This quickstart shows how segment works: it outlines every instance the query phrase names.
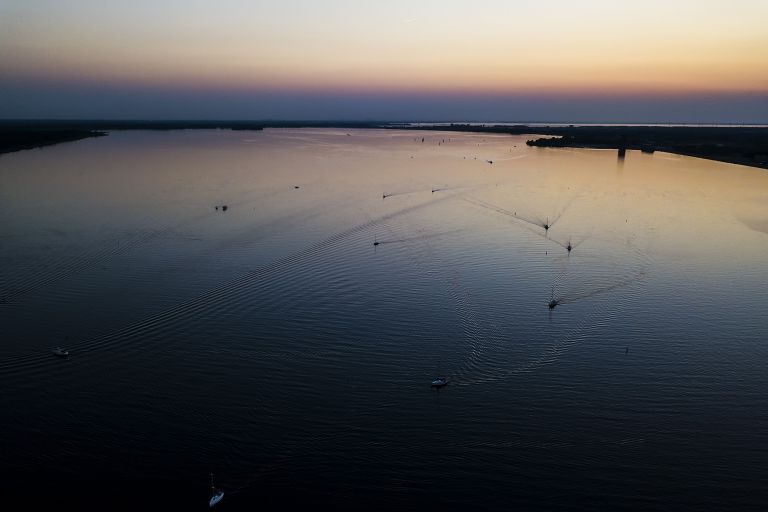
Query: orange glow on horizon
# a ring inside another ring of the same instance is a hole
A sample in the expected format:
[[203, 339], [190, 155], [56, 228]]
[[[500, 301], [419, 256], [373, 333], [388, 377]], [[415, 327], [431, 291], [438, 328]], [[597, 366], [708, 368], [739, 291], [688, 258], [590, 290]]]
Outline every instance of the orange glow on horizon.
[[718, 2], [681, 0], [673, 6], [654, 0], [638, 5], [617, 5], [599, 0], [576, 2], [550, 1], [543, 6], [479, 0], [471, 9], [465, 3], [448, 1], [416, 7], [397, 1], [385, 8], [330, 1], [323, 6], [299, 0], [282, 3], [230, 2], [217, 11], [172, 10], [173, 5], [161, 5], [157, 11], [116, 7], [100, 11], [88, 2], [72, 11], [51, 2], [51, 17], [5, 6], [6, 30], [0, 32], [0, 75], [21, 79], [105, 82], [131, 86], [234, 90], [301, 90], [380, 92], [513, 94], [517, 93], [598, 94], [768, 93], [768, 33], [761, 22], [768, 17], [768, 3], [752, 0], [735, 0], [726, 11]]

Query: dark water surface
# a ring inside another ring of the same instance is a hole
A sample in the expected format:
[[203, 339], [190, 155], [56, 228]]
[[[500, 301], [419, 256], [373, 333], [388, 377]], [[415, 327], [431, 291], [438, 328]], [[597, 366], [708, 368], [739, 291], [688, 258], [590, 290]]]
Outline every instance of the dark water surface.
[[[130, 132], [0, 156], [0, 463], [3, 497], [89, 509], [206, 510], [211, 471], [225, 494], [221, 510], [284, 510], [290, 507], [344, 510], [768, 510], [768, 271], [768, 173], [762, 170], [660, 153], [629, 152], [622, 161], [611, 151], [526, 148], [525, 137], [429, 132], [284, 129], [250, 133], [222, 131]], [[428, 385], [436, 375], [448, 375], [451, 384], [437, 392]], [[71, 351], [65, 360], [50, 353], [59, 344]]]

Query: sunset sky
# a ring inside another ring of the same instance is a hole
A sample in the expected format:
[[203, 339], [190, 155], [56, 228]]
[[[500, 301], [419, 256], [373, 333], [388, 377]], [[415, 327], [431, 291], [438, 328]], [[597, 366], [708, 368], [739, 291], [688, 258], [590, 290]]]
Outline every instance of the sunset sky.
[[719, 122], [768, 122], [768, 0], [629, 0], [560, 0], [386, 1], [299, 0], [106, 2], [102, 1], [0, 0], [0, 118], [49, 118], [398, 119], [504, 121]]

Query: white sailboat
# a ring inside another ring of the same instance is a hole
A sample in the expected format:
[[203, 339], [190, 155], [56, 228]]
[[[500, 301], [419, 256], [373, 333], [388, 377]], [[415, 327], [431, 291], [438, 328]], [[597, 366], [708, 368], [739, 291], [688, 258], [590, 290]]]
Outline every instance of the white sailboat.
[[66, 357], [69, 355], [69, 351], [64, 349], [60, 347], [55, 347], [57, 348], [52, 349], [52, 353], [57, 356], [62, 357]]
[[217, 490], [214, 485], [213, 474], [211, 472], [211, 497], [209, 501], [209, 507], [213, 507], [223, 499], [224, 495], [224, 490]]

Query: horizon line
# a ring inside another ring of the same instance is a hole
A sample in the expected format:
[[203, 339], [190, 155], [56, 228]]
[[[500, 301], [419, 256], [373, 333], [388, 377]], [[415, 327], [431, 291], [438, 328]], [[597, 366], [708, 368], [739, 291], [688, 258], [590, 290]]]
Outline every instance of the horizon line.
[[115, 117], [10, 117], [0, 119], [0, 123], [29, 122], [51, 122], [56, 123], [79, 122], [128, 123], [198, 123], [267, 124], [271, 123], [294, 124], [310, 123], [319, 124], [348, 123], [348, 124], [415, 125], [419, 124], [441, 126], [462, 125], [489, 126], [522, 126], [534, 124], [625, 126], [663, 125], [694, 126], [745, 126], [768, 127], [768, 122], [691, 122], [670, 120], [660, 121], [615, 121], [557, 120], [552, 119], [538, 120], [529, 119], [525, 120], [498, 120], [488, 121], [466, 120], [454, 120], [450, 121], [423, 119], [407, 119], [391, 120], [371, 118], [313, 118], [295, 119], [271, 117], [247, 119], [207, 117], [187, 118], [137, 118]]

